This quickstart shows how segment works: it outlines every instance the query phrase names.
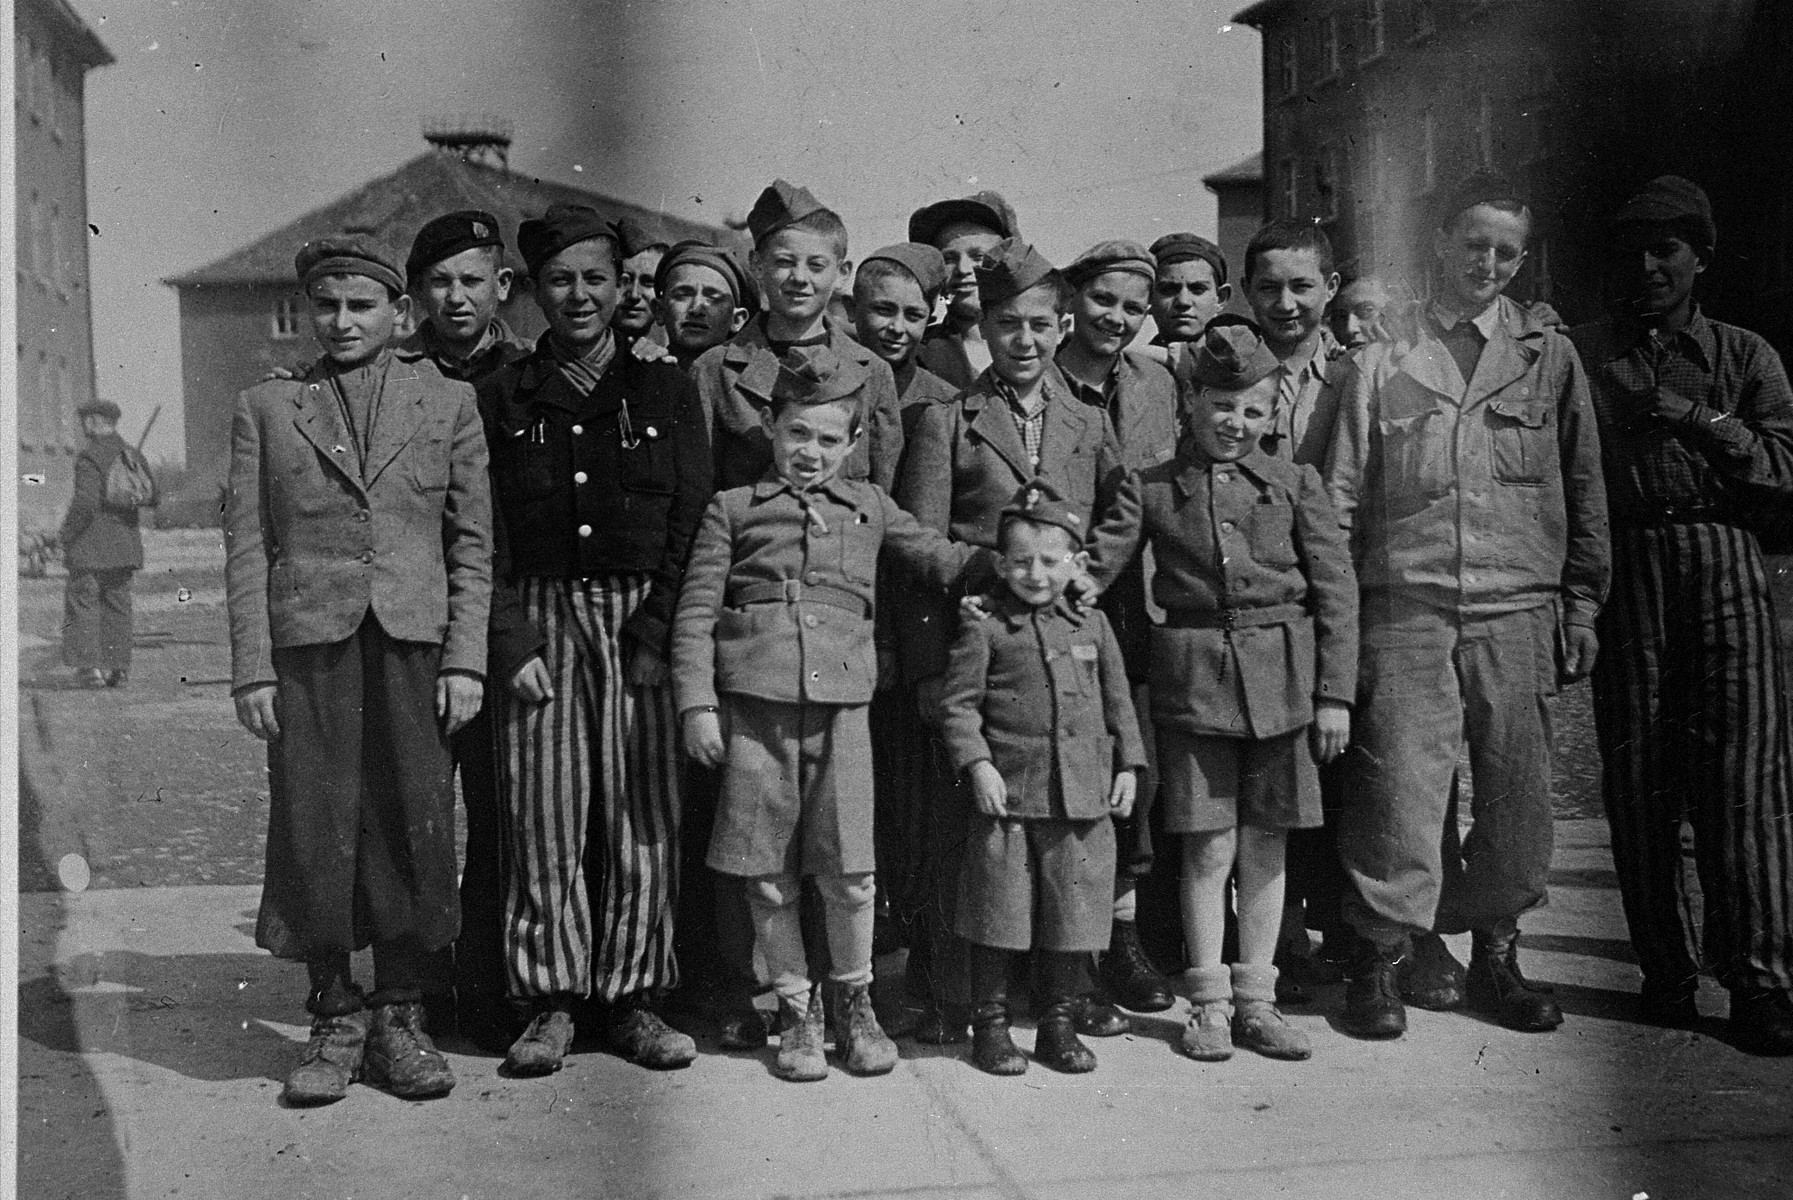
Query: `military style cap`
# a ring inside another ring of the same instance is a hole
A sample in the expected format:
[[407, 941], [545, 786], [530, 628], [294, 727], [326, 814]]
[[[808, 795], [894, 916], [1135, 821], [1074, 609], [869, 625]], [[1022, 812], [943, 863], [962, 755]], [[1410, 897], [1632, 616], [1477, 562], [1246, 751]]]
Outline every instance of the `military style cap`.
[[1113, 271], [1129, 272], [1143, 277], [1149, 284], [1154, 281], [1158, 263], [1153, 253], [1140, 243], [1126, 239], [1114, 239], [1101, 242], [1088, 249], [1064, 269], [1063, 275], [1074, 286], [1079, 286], [1102, 274]]
[[1210, 322], [1199, 341], [1193, 369], [1196, 380], [1204, 386], [1223, 391], [1239, 391], [1250, 387], [1278, 370], [1280, 364], [1263, 339], [1260, 327], [1249, 319], [1232, 314], [1222, 314]]
[[1613, 217], [1613, 224], [1636, 222], [1677, 222], [1687, 224], [1703, 243], [1697, 248], [1710, 251], [1716, 242], [1716, 228], [1709, 198], [1700, 186], [1682, 176], [1664, 175], [1652, 180], [1624, 203]]
[[672, 270], [679, 265], [690, 264], [708, 267], [720, 274], [732, 290], [737, 306], [756, 311], [758, 307], [757, 289], [751, 277], [729, 252], [719, 247], [695, 240], [686, 240], [674, 244], [663, 257], [656, 272], [655, 285], [657, 293], [665, 294]]
[[1085, 538], [1084, 519], [1059, 493], [1049, 481], [1042, 477], [1037, 477], [1021, 488], [1001, 511], [999, 518], [1000, 523], [1021, 519], [1040, 524], [1053, 525], [1065, 530], [1070, 536], [1074, 547], [1082, 547]]
[[777, 179], [760, 194], [747, 218], [747, 223], [756, 247], [773, 234], [816, 212], [826, 211], [826, 207], [807, 188], [796, 186], [781, 178]]
[[1014, 209], [999, 192], [986, 189], [964, 198], [939, 201], [918, 209], [911, 215], [908, 226], [908, 241], [935, 245], [941, 232], [950, 225], [957, 223], [971, 223], [985, 228], [1006, 238], [1020, 237], [1018, 221]]
[[1000, 304], [1044, 282], [1056, 272], [1056, 268], [1032, 246], [1013, 236], [996, 244], [976, 268], [976, 277], [982, 310], [987, 313]]
[[537, 273], [543, 264], [568, 247], [600, 236], [619, 243], [619, 236], [614, 226], [595, 209], [585, 205], [557, 204], [549, 207], [542, 217], [522, 221], [518, 231], [518, 248], [531, 274]]
[[84, 417], [94, 415], [104, 417], [116, 423], [121, 417], [121, 409], [117, 404], [109, 400], [95, 399], [79, 405], [76, 410], [77, 417]]
[[614, 223], [613, 227], [623, 258], [631, 258], [645, 251], [658, 247], [663, 249], [668, 246], [668, 241], [657, 225], [648, 223], [631, 216], [626, 216]]
[[379, 281], [396, 293], [405, 291], [405, 280], [400, 272], [400, 261], [395, 251], [382, 241], [368, 234], [343, 233], [307, 242], [295, 255], [295, 269], [301, 285], [307, 285], [315, 278], [328, 275], [360, 275]]
[[471, 249], [491, 246], [504, 247], [500, 224], [495, 216], [482, 210], [460, 210], [439, 216], [426, 223], [415, 236], [405, 263], [405, 273], [408, 278], [415, 278], [442, 261]]
[[1476, 205], [1499, 201], [1524, 205], [1528, 203], [1524, 193], [1514, 181], [1502, 173], [1494, 170], [1478, 170], [1465, 177], [1448, 195], [1438, 211], [1437, 225], [1441, 229], [1447, 229], [1459, 214]]
[[1228, 267], [1223, 253], [1213, 241], [1190, 232], [1174, 232], [1157, 238], [1149, 248], [1160, 268], [1180, 262], [1199, 259], [1210, 264], [1217, 286], [1228, 282]]
[[782, 362], [772, 393], [773, 399], [803, 406], [817, 405], [856, 396], [872, 377], [863, 365], [841, 355], [830, 347], [823, 345], [802, 354], [793, 362]]
[[914, 277], [925, 296], [938, 293], [947, 280], [947, 270], [941, 253], [931, 245], [914, 242], [905, 242], [884, 247], [867, 256], [862, 263], [880, 259], [896, 263]]

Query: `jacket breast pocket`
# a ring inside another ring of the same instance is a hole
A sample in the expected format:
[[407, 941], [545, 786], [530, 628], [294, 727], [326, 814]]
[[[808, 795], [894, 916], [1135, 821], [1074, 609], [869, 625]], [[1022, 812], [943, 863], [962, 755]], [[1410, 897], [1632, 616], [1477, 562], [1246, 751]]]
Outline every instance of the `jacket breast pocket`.
[[411, 478], [417, 488], [427, 493], [441, 492], [447, 489], [451, 471], [451, 445], [445, 433], [432, 436], [420, 436], [413, 441], [407, 452]]
[[665, 421], [637, 419], [626, 432], [619, 424], [618, 479], [622, 487], [629, 491], [655, 495], [671, 495], [675, 489], [677, 476], [675, 454], [670, 429]]
[[846, 579], [869, 586], [875, 582], [880, 548], [882, 543], [882, 531], [874, 528], [874, 517], [862, 509], [842, 516], [843, 525], [840, 532], [841, 573]]
[[1266, 496], [1252, 508], [1248, 533], [1252, 558], [1260, 565], [1285, 570], [1297, 566], [1298, 558], [1292, 535], [1294, 515], [1292, 506], [1278, 502], [1273, 496]]
[[1442, 496], [1449, 490], [1450, 435], [1444, 414], [1435, 407], [1411, 415], [1383, 416], [1379, 421], [1384, 481], [1391, 494], [1431, 498]]
[[1487, 420], [1490, 429], [1492, 473], [1502, 483], [1526, 486], [1538, 486], [1549, 480], [1553, 457], [1557, 454], [1552, 406], [1548, 402], [1497, 399], [1489, 401]]

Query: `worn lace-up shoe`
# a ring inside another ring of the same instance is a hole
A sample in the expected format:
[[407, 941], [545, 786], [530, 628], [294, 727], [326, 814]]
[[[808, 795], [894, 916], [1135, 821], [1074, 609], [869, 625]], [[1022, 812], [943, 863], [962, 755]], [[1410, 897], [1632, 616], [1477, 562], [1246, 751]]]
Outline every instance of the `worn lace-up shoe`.
[[453, 1089], [455, 1079], [447, 1059], [436, 1048], [423, 1027], [423, 1010], [420, 1002], [384, 1004], [374, 1008], [364, 1061], [364, 1072], [367, 1082], [403, 1099], [425, 1099], [443, 1096]]
[[556, 1009], [539, 1013], [509, 1048], [503, 1064], [505, 1073], [521, 1077], [545, 1076], [561, 1069], [574, 1039], [575, 1025], [570, 1013]]
[[350, 1084], [360, 1078], [371, 1017], [366, 1009], [358, 1009], [346, 1014], [314, 1017], [310, 1038], [299, 1063], [286, 1078], [282, 1094], [286, 1103], [296, 1106], [313, 1106], [335, 1102], [344, 1097]]

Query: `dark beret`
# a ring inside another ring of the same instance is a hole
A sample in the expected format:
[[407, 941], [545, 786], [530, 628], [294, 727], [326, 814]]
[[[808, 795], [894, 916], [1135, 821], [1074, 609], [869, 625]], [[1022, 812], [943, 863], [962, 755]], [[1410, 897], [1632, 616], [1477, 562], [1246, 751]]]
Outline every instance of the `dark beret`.
[[667, 248], [669, 243], [657, 225], [626, 215], [613, 224], [613, 228], [617, 238], [621, 255], [625, 258], [631, 258], [653, 248]]
[[1050, 481], [1042, 477], [1037, 477], [1022, 487], [1000, 512], [999, 525], [1018, 519], [1059, 527], [1069, 533], [1073, 547], [1082, 547], [1085, 538], [1084, 519], [1077, 509], [1063, 498]]
[[78, 418], [93, 415], [104, 417], [116, 423], [121, 417], [121, 410], [117, 404], [109, 400], [95, 399], [83, 403], [77, 407], [76, 411]]
[[866, 367], [825, 345], [821, 345], [782, 362], [772, 392], [773, 399], [803, 406], [817, 405], [854, 396], [869, 382], [871, 376]]
[[1042, 283], [1055, 273], [1056, 267], [1029, 244], [1011, 236], [996, 244], [976, 267], [976, 277], [982, 310], [988, 314], [998, 305]]
[[1077, 257], [1064, 270], [1065, 277], [1074, 286], [1078, 286], [1102, 274], [1113, 271], [1123, 271], [1142, 276], [1149, 284], [1154, 281], [1158, 263], [1152, 252], [1138, 242], [1126, 239], [1113, 239], [1096, 244]]
[[296, 273], [303, 287], [319, 276], [346, 274], [365, 276], [379, 281], [396, 293], [404, 291], [406, 286], [397, 253], [383, 241], [368, 234], [344, 233], [308, 241], [295, 255]]
[[762, 244], [768, 237], [813, 213], [827, 209], [807, 188], [794, 185], [783, 179], [777, 179], [761, 192], [747, 218], [747, 223], [756, 247]]
[[1232, 314], [1222, 314], [1210, 322], [1199, 341], [1193, 369], [1195, 379], [1204, 386], [1224, 391], [1240, 391], [1252, 386], [1277, 370], [1280, 364], [1264, 340], [1259, 326], [1249, 319]]
[[1624, 203], [1613, 217], [1613, 224], [1640, 222], [1675, 222], [1687, 226], [1702, 242], [1697, 248], [1709, 251], [1716, 245], [1716, 227], [1709, 198], [1700, 186], [1681, 176], [1666, 175], [1652, 180]]
[[1437, 214], [1437, 227], [1447, 230], [1459, 214], [1479, 204], [1498, 202], [1527, 205], [1528, 199], [1516, 182], [1501, 172], [1490, 170], [1478, 170], [1467, 176], [1448, 193]]
[[440, 262], [471, 249], [494, 246], [502, 248], [504, 244], [498, 220], [493, 214], [479, 210], [459, 210], [435, 218], [425, 224], [416, 235], [405, 263], [406, 278], [416, 278]]
[[615, 228], [595, 209], [585, 205], [557, 204], [549, 207], [542, 217], [522, 221], [518, 231], [518, 248], [531, 275], [538, 273], [542, 265], [566, 248], [584, 241], [602, 237], [608, 239], [620, 249], [620, 240]]
[[946, 282], [947, 272], [944, 260], [939, 250], [928, 244], [911, 242], [906, 242], [884, 247], [867, 256], [862, 264], [881, 259], [899, 265], [914, 278], [925, 295], [937, 294]]
[[985, 190], [964, 198], [939, 201], [916, 210], [910, 217], [908, 228], [908, 241], [934, 245], [942, 230], [953, 223], [971, 223], [985, 228], [1006, 238], [1020, 237], [1018, 222], [1014, 209], [999, 192]]
[[1197, 259], [1208, 262], [1212, 268], [1216, 285], [1225, 284], [1228, 280], [1228, 267], [1223, 253], [1213, 241], [1190, 232], [1174, 232], [1160, 237], [1151, 244], [1150, 250], [1161, 268], [1175, 263]]
[[722, 248], [699, 241], [687, 240], [675, 244], [668, 249], [657, 269], [655, 283], [656, 292], [662, 294], [667, 290], [672, 270], [682, 264], [701, 265], [712, 269], [722, 276], [732, 290], [737, 306], [753, 310], [758, 308], [757, 290], [750, 276], [732, 254]]

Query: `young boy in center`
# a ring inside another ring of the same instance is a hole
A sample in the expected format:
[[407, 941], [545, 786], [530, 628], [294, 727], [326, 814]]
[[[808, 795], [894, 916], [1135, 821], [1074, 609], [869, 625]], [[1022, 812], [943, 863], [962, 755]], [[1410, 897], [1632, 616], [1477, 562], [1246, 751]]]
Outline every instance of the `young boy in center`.
[[[1346, 543], [1315, 468], [1271, 457], [1259, 443], [1275, 412], [1278, 361], [1251, 321], [1225, 315], [1211, 323], [1194, 358], [1190, 432], [1173, 459], [1141, 473], [1142, 537], [1155, 553], [1154, 598], [1166, 615], [1152, 635], [1150, 691], [1165, 831], [1182, 839], [1182, 907], [1191, 967], [1186, 976], [1193, 1007], [1181, 1048], [1199, 1061], [1229, 1058], [1235, 1040], [1272, 1057], [1302, 1060], [1310, 1053], [1306, 1037], [1283, 1020], [1276, 1007], [1274, 954], [1282, 915], [1287, 831], [1319, 825], [1321, 816], [1317, 762], [1335, 759], [1348, 741], [1357, 656], [1357, 590]], [[1229, 879], [1237, 869], [1238, 960], [1229, 967], [1222, 962]]]
[[872, 378], [863, 366], [824, 347], [781, 369], [760, 418], [771, 452], [771, 468], [755, 483], [717, 493], [699, 528], [675, 619], [672, 668], [687, 752], [702, 765], [723, 770], [722, 795], [707, 862], [713, 869], [746, 879], [757, 941], [769, 967], [787, 1025], [773, 1068], [779, 1077], [798, 1082], [826, 1077], [823, 989], [812, 988], [798, 905], [803, 877], [813, 878], [823, 899], [839, 1051], [853, 1074], [880, 1074], [894, 1068], [897, 1051], [879, 1025], [871, 1004], [874, 875], [871, 751], [867, 713], [878, 673], [872, 634], [879, 555], [887, 552], [940, 586], [957, 576], [972, 551], [918, 525], [879, 488], [842, 472], [865, 433], [860, 413]]
[[1053, 1070], [1077, 1074], [1095, 1069], [1095, 1057], [1076, 1035], [1077, 1008], [1089, 985], [1084, 967], [1091, 952], [1108, 949], [1115, 869], [1114, 819], [1129, 817], [1146, 760], [1118, 644], [1101, 611], [1083, 612], [1065, 600], [1066, 585], [1087, 568], [1082, 517], [1042, 479], [1026, 486], [1001, 513], [1001, 583], [990, 618], [965, 622], [955, 640], [946, 676], [942, 731], [955, 770], [967, 777], [973, 801], [955, 929], [969, 944], [974, 1064], [995, 1075], [1021, 1074], [1028, 1065], [1010, 1039], [1006, 991], [1012, 954], [1035, 950], [1045, 1005], [1039, 1015], [1034, 1057]]

